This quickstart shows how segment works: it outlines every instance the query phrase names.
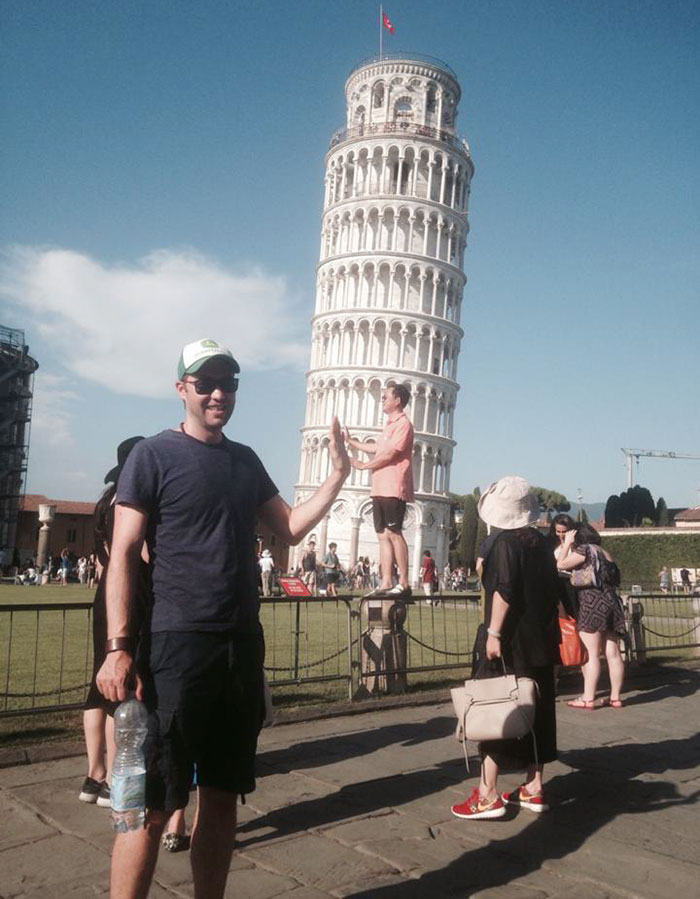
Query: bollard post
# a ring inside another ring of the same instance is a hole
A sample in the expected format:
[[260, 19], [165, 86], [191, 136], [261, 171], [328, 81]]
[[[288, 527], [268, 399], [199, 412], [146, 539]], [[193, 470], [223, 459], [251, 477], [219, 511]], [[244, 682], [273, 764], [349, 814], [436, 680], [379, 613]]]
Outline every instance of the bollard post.
[[[405, 671], [396, 669], [405, 669], [407, 665], [407, 635], [403, 628], [407, 614], [407, 606], [403, 601], [375, 599], [367, 602], [367, 617], [368, 625], [361, 637], [361, 661], [362, 683], [359, 692], [372, 694], [387, 693], [404, 693], [407, 688], [407, 676]], [[377, 673], [393, 670], [397, 673]]]
[[645, 636], [641, 621], [644, 614], [644, 607], [640, 601], [629, 594], [627, 598], [627, 604], [629, 627], [629, 633], [632, 652], [635, 658], [638, 663], [645, 663], [647, 659]]

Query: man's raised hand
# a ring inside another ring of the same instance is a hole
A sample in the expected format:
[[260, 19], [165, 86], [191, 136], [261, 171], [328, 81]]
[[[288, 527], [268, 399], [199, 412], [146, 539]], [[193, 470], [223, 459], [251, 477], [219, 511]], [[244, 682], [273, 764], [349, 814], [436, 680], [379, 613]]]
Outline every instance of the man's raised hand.
[[335, 471], [342, 473], [346, 478], [349, 473], [351, 465], [346, 446], [344, 436], [338, 418], [334, 416], [331, 423], [330, 434], [329, 453], [332, 466]]

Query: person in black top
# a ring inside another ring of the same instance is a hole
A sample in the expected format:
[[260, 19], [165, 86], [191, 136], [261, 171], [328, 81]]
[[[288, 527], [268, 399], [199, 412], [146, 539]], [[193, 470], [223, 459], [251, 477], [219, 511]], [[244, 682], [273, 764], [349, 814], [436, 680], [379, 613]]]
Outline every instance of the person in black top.
[[[230, 351], [212, 339], [187, 344], [180, 357], [176, 389], [186, 413], [180, 426], [138, 443], [126, 464], [117, 489], [114, 533], [107, 585], [108, 654], [96, 680], [101, 693], [111, 701], [123, 700], [133, 679], [137, 698], [145, 700], [149, 713], [146, 759], [146, 823], [143, 829], [117, 834], [112, 855], [111, 899], [146, 896], [153, 874], [161, 835], [170, 813], [186, 805], [195, 763], [200, 811], [190, 844], [195, 896], [223, 897], [235, 836], [237, 795], [254, 790], [254, 759], [258, 733], [265, 715], [263, 679], [264, 642], [258, 612], [255, 519], [293, 546], [327, 513], [351, 469], [338, 421], [334, 417], [330, 433], [331, 474], [307, 501], [292, 508], [282, 499], [253, 449], [227, 439], [222, 432], [233, 412], [240, 368]], [[149, 551], [153, 601], [135, 656], [133, 573], [145, 538]]]
[[[92, 580], [98, 563], [101, 575], [93, 602], [92, 620], [93, 632], [93, 674], [83, 713], [83, 725], [87, 754], [88, 772], [79, 794], [80, 801], [110, 807], [110, 789], [111, 771], [114, 753], [113, 715], [116, 704], [105, 698], [97, 687], [96, 678], [105, 658], [105, 644], [107, 637], [107, 626], [105, 596], [105, 583], [114, 523], [114, 503], [117, 482], [123, 466], [131, 450], [144, 437], [138, 436], [122, 441], [117, 450], [118, 464], [106, 474], [105, 483], [109, 485], [96, 504], [94, 512], [96, 560], [93, 564]], [[138, 603], [145, 606], [147, 593], [147, 577], [144, 564], [139, 567], [138, 577], [139, 593]]]
[[[487, 636], [485, 654], [488, 660], [494, 660], [494, 673], [503, 673], [503, 662], [510, 672], [535, 679], [539, 691], [533, 728], [536, 750], [531, 739], [487, 741], [480, 744], [482, 763], [480, 784], [465, 801], [452, 807], [454, 816], [472, 820], [502, 817], [506, 812], [505, 804], [513, 804], [538, 813], [549, 809], [542, 788], [543, 765], [557, 758], [555, 710], [554, 667], [559, 639], [557, 615], [557, 576], [554, 558], [546, 538], [530, 525], [539, 517], [539, 505], [524, 478], [508, 476], [491, 485], [479, 501], [479, 514], [486, 524], [501, 529], [489, 551], [483, 574]], [[499, 769], [526, 770], [526, 781], [513, 792], [499, 796], [497, 785]], [[476, 674], [488, 675], [488, 670]]]

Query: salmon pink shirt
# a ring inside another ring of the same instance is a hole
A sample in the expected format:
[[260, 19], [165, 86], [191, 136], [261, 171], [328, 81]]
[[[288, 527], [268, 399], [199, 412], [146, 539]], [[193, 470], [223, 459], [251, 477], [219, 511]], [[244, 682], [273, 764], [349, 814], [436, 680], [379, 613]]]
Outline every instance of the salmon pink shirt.
[[414, 429], [406, 414], [402, 412], [392, 421], [388, 421], [376, 443], [376, 452], [380, 453], [389, 448], [399, 451], [399, 456], [388, 464], [372, 472], [371, 496], [384, 497], [394, 497], [409, 502], [414, 501], [414, 493], [412, 467], [412, 455], [414, 436]]

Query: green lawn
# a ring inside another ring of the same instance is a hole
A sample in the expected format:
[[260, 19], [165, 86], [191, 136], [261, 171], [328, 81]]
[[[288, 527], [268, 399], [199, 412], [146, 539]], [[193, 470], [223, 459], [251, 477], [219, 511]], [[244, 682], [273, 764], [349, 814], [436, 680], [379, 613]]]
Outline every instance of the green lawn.
[[[91, 610], [92, 591], [78, 585], [34, 587], [3, 585], [0, 589], [0, 640], [0, 712], [81, 702], [92, 672]], [[285, 600], [262, 604], [261, 613], [267, 644], [266, 670], [277, 704], [290, 704], [347, 699], [350, 692], [348, 680], [354, 662], [353, 690], [357, 687], [360, 657], [357, 640], [360, 627], [366, 629], [366, 609], [360, 622], [358, 601], [338, 599], [307, 602]], [[447, 599], [440, 607], [428, 607], [420, 601], [409, 607], [406, 630], [410, 635], [408, 643], [408, 665], [415, 668], [437, 668], [458, 664], [459, 669], [425, 671], [409, 675], [410, 688], [420, 689], [448, 676], [457, 679], [465, 673], [479, 616], [477, 605]], [[35, 610], [26, 606], [39, 603], [50, 608]]]
[[[80, 736], [80, 712], [41, 713], [42, 707], [83, 702], [92, 669], [91, 623], [90, 608], [93, 592], [79, 585], [36, 587], [0, 586], [0, 604], [13, 610], [0, 612], [0, 746]], [[367, 608], [356, 600], [343, 601], [342, 597], [337, 601], [328, 599], [313, 602], [284, 600], [262, 604], [261, 613], [267, 644], [266, 667], [276, 707], [289, 707], [348, 699], [349, 665], [352, 661], [352, 690], [359, 686], [360, 656], [357, 637], [367, 629]], [[481, 616], [478, 603], [445, 596], [440, 606], [428, 606], [418, 598], [409, 608], [406, 623], [409, 691], [445, 688], [468, 676], [472, 644]], [[672, 644], [700, 642], [698, 601], [684, 595], [642, 597], [647, 646], [664, 648], [650, 657], [687, 657], [697, 650], [675, 650]], [[2, 711], [37, 709], [33, 714], [2, 718]], [[38, 603], [50, 607], [37, 611], [26, 607]], [[348, 659], [348, 638], [352, 645]]]

